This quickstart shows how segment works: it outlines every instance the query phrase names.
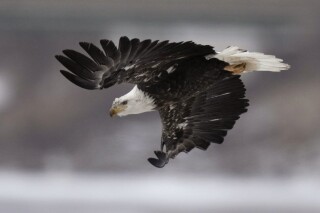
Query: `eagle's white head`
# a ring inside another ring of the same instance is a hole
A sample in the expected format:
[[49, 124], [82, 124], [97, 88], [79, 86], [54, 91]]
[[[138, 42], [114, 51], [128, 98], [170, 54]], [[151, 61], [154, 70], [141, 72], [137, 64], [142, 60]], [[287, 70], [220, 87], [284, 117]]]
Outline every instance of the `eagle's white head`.
[[123, 116], [131, 114], [139, 114], [145, 112], [152, 111], [157, 107], [154, 103], [154, 99], [149, 96], [144, 92], [140, 90], [136, 85], [130, 92], [120, 97], [115, 99], [110, 110], [110, 116], [112, 117], [117, 115], [118, 116]]

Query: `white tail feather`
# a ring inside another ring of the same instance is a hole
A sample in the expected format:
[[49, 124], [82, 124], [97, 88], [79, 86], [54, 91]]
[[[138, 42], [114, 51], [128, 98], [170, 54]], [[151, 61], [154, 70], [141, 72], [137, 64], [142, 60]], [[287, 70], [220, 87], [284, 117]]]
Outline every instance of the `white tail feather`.
[[230, 65], [234, 65], [244, 63], [246, 64], [246, 67], [243, 73], [249, 72], [252, 71], [264, 71], [279, 72], [282, 70], [287, 70], [291, 67], [287, 64], [283, 63], [282, 64], [283, 60], [275, 57], [276, 56], [270, 55], [266, 55], [262, 53], [254, 52], [248, 52], [239, 48], [235, 46], [231, 46], [214, 55], [209, 55], [205, 58], [209, 59], [213, 57], [226, 62], [230, 64]]

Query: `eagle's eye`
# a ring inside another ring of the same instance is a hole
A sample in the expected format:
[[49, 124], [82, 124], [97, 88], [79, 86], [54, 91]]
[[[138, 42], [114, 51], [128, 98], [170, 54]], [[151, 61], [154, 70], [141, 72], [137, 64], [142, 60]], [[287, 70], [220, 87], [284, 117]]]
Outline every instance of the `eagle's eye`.
[[120, 104], [125, 105], [128, 103], [127, 99], [126, 101], [124, 101]]

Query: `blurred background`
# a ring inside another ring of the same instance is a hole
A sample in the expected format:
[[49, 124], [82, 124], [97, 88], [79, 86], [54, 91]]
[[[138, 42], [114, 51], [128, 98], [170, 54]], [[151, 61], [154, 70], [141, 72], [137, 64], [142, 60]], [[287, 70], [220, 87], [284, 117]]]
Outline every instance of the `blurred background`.
[[[243, 0], [226, 0], [222, 1], [196, 0], [155, 1], [147, 0], [68, 0], [60, 1], [38, 0], [0, 0], [0, 212], [11, 213], [65, 213], [69, 212], [86, 213], [114, 212], [119, 213], [184, 212], [220, 213], [247, 212], [320, 212], [320, 198], [318, 194], [320, 187], [320, 130], [320, 73], [318, 64], [320, 56], [320, 2], [316, 0], [273, 0], [265, 1]], [[213, 45], [218, 51], [230, 45], [236, 45], [246, 49], [275, 55], [291, 65], [291, 70], [278, 73], [253, 73], [243, 76], [250, 102], [249, 111], [241, 117], [221, 145], [211, 145], [206, 152], [196, 149], [187, 154], [182, 153], [162, 169], [155, 168], [146, 161], [160, 145], [161, 125], [157, 112], [112, 119], [108, 116], [108, 110], [114, 98], [122, 95], [131, 89], [132, 85], [119, 85], [103, 91], [90, 91], [79, 88], [66, 80], [59, 72], [62, 67], [53, 56], [68, 48], [80, 50], [78, 41], [86, 41], [98, 44], [100, 39], [111, 39], [117, 42], [123, 34], [131, 38], [178, 41], [192, 40], [197, 43]]]

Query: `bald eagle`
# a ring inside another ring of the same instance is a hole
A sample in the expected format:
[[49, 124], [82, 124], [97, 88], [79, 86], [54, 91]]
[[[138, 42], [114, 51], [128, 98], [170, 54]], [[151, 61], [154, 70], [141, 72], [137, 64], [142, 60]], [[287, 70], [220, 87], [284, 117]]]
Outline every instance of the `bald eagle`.
[[108, 88], [116, 84], [127, 83], [135, 84], [133, 89], [121, 97], [115, 99], [110, 110], [110, 116], [122, 116], [158, 110], [163, 125], [160, 150], [155, 152], [156, 158], [147, 159], [152, 165], [161, 168], [181, 152], [188, 152], [194, 148], [206, 150], [211, 143], [221, 144], [228, 130], [232, 129], [236, 121], [242, 113], [247, 112], [248, 101], [245, 97], [245, 88], [240, 78], [241, 74], [253, 71], [269, 71], [276, 72], [289, 69], [289, 65], [274, 56], [255, 52], [249, 52], [232, 45], [220, 52], [215, 52], [212, 46], [196, 44], [190, 41], [186, 42], [178, 42], [142, 40], [135, 38], [131, 40], [127, 37], [121, 37], [117, 48], [111, 40], [100, 40], [103, 51], [92, 43], [80, 42], [80, 45], [88, 55], [69, 49], [63, 51], [64, 55], [57, 55], [56, 59], [70, 71], [61, 70], [62, 75], [78, 86], [87, 89], [92, 90]]

